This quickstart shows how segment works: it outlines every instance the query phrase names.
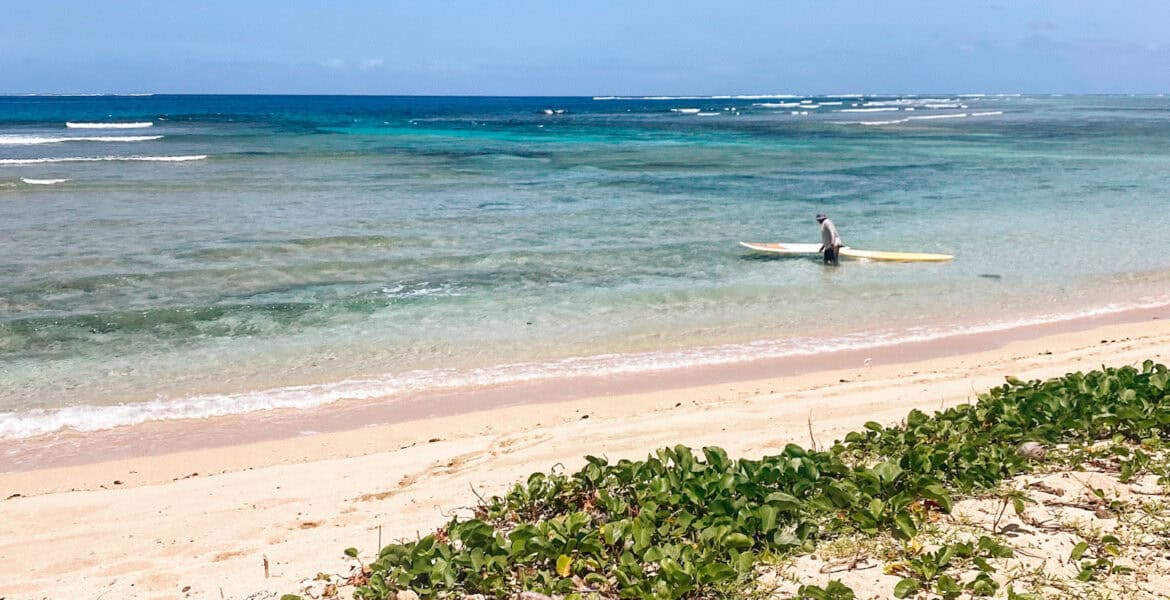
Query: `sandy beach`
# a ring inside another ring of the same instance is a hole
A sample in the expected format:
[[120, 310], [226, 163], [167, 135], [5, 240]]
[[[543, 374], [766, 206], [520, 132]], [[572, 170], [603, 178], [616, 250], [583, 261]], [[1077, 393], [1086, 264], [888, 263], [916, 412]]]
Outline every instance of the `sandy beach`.
[[1169, 1], [1124, 11], [1098, 2], [1042, 11], [1029, 3], [884, 3], [880, 12], [768, 1], [727, 8], [671, 2], [589, 3], [387, 2], [153, 4], [24, 2], [3, 13], [0, 76], [0, 600], [889, 600], [1170, 600], [1170, 234], [1170, 91]]
[[[189, 444], [190, 449], [161, 454], [131, 443], [118, 452], [45, 454], [35, 468], [0, 473], [0, 598], [262, 598], [298, 591], [300, 582], [321, 573], [347, 573], [350, 564], [341, 551], [352, 546], [368, 561], [383, 543], [428, 531], [475, 502], [475, 494], [494, 495], [533, 471], [578, 467], [586, 454], [639, 458], [661, 445], [722, 446], [730, 455], [755, 457], [776, 452], [788, 443], [826, 445], [869, 420], [893, 424], [912, 408], [930, 410], [970, 401], [1008, 375], [1028, 379], [1152, 360], [1165, 363], [1170, 355], [1170, 307], [1106, 319], [1002, 333], [999, 337], [942, 341], [948, 353], [936, 346], [832, 357], [785, 370], [778, 365], [752, 365], [698, 379], [666, 376], [615, 386], [582, 387], [581, 393], [527, 397], [523, 402], [437, 415], [411, 414], [403, 420], [365, 428], [351, 411], [313, 435], [242, 434], [225, 423], [170, 423], [146, 434], [132, 427], [116, 434], [126, 438], [164, 435], [198, 438], [202, 427], [217, 427], [227, 445]], [[290, 432], [305, 425], [297, 421], [286, 426]], [[126, 455], [99, 463], [84, 461]]]

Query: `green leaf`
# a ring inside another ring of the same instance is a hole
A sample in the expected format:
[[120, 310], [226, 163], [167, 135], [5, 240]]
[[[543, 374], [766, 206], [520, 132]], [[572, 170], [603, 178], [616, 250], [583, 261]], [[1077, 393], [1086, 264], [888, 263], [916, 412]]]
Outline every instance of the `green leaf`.
[[556, 573], [562, 577], [568, 577], [571, 573], [572, 559], [568, 556], [563, 554], [558, 557], [556, 565]]
[[842, 583], [838, 580], [831, 580], [825, 588], [826, 596], [829, 600], [855, 600], [856, 596], [852, 589]]
[[751, 548], [754, 542], [751, 538], [741, 533], [735, 532], [737, 533], [732, 533], [723, 538], [722, 545], [724, 548], [740, 550]]
[[957, 550], [957, 545], [943, 545], [936, 553], [936, 564], [940, 569], [949, 565], [951, 559], [955, 554]]
[[772, 541], [773, 545], [780, 548], [801, 546], [802, 541], [793, 531], [778, 531], [773, 534]]
[[981, 536], [978, 542], [979, 549], [984, 550], [991, 558], [1010, 558], [1014, 557], [1014, 552], [1010, 546], [1001, 543], [994, 538], [989, 536]]
[[751, 572], [756, 562], [756, 556], [753, 552], [745, 551], [738, 554], [733, 560], [733, 566], [739, 573], [744, 574]]
[[920, 583], [918, 580], [909, 578], [904, 578], [895, 586], [894, 591], [895, 598], [905, 598], [917, 591], [920, 587]]
[[789, 494], [781, 492], [774, 492], [765, 497], [765, 503], [774, 506], [780, 510], [789, 511], [798, 510], [802, 504], [800, 500]]
[[761, 532], [766, 533], [773, 531], [776, 527], [779, 510], [774, 506], [764, 504], [757, 509], [757, 513], [760, 519], [760, 528]]
[[897, 479], [901, 475], [902, 470], [897, 464], [890, 462], [882, 462], [871, 469], [879, 478], [884, 483], [889, 483]]
[[351, 558], [357, 558], [358, 554], [358, 549], [351, 547], [344, 550], [344, 555]]
[[736, 571], [731, 567], [725, 564], [719, 563], [707, 563], [700, 568], [698, 572], [698, 579], [700, 583], [708, 585], [728, 581], [733, 581], [736, 577]]
[[981, 573], [973, 580], [966, 587], [970, 590], [973, 597], [986, 597], [993, 596], [998, 589], [999, 585], [986, 573]]
[[704, 447], [702, 450], [708, 464], [713, 467], [719, 470], [724, 470], [729, 462], [726, 451], [719, 447]]
[[583, 580], [587, 585], [595, 587], [603, 587], [609, 585], [609, 581], [604, 575], [597, 573], [589, 573], [584, 576]]
[[951, 497], [941, 485], [933, 484], [924, 487], [920, 490], [920, 494], [925, 498], [933, 501], [938, 504], [941, 509], [947, 513], [951, 513], [952, 505]]
[[935, 585], [936, 589], [941, 592], [952, 593], [958, 593], [960, 590], [954, 578], [949, 575], [943, 574], [938, 579]]
[[814, 585], [803, 585], [798, 589], [797, 596], [800, 600], [826, 600], [828, 597], [827, 592], [823, 589]]
[[1075, 546], [1070, 555], [1069, 560], [1070, 562], [1080, 560], [1081, 558], [1089, 548], [1089, 544], [1086, 542], [1080, 542]]
[[798, 589], [797, 598], [804, 600], [855, 600], [856, 597], [852, 589], [844, 585], [838, 580], [831, 580], [824, 589], [814, 585], [803, 585]]
[[910, 514], [906, 511], [901, 511], [895, 515], [894, 520], [898, 532], [906, 539], [912, 539], [917, 533], [917, 529]]

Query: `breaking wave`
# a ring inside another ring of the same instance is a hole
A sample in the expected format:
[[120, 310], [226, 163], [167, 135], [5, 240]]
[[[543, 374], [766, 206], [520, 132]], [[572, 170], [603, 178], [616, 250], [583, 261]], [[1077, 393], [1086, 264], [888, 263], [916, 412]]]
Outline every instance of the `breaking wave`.
[[143, 136], [91, 136], [55, 137], [12, 135], [0, 135], [0, 145], [32, 145], [58, 143], [91, 141], [96, 142], [133, 142], [150, 141], [162, 139], [163, 135]]
[[209, 157], [206, 155], [182, 155], [178, 156], [115, 156], [93, 157], [67, 157], [16, 159], [0, 159], [0, 166], [13, 166], [50, 163], [86, 162], [120, 161], [139, 162], [184, 162], [202, 160]]
[[153, 122], [66, 122], [66, 128], [89, 129], [121, 129], [144, 128], [153, 126]]

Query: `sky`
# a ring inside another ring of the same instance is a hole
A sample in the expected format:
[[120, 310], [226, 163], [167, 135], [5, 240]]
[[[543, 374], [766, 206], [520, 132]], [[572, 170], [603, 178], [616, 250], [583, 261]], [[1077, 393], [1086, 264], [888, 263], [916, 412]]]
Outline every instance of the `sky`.
[[869, 0], [673, 0], [277, 0], [76, 0], [0, 0], [0, 93], [234, 93], [508, 95], [662, 95], [888, 93], [1170, 93], [1170, 2], [1163, 0], [1078, 1], [1074, 0]]

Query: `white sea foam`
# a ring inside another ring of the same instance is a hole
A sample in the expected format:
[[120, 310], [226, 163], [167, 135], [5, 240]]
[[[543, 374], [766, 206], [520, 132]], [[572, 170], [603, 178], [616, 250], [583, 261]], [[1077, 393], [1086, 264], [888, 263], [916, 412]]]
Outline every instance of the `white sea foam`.
[[929, 120], [959, 118], [964, 118], [970, 116], [966, 113], [959, 113], [957, 114], [931, 115], [913, 116], [900, 119], [877, 121], [859, 121], [839, 122], [842, 124], [855, 124], [875, 126], [898, 124], [919, 120]]
[[84, 162], [121, 161], [146, 162], [181, 162], [194, 161], [206, 159], [208, 155], [182, 155], [178, 156], [115, 156], [93, 157], [64, 157], [17, 159], [0, 159], [0, 166], [12, 166], [49, 163]]
[[914, 98], [905, 97], [889, 100], [873, 100], [862, 103], [862, 107], [915, 107], [937, 109], [945, 109], [966, 108], [966, 106], [955, 99], [937, 98]]
[[839, 109], [834, 112], [862, 113], [899, 111], [901, 109], [897, 107], [872, 107], [868, 108], [859, 108]]
[[842, 124], [854, 124], [875, 126], [896, 124], [908, 122], [910, 120], [908, 119], [902, 119], [879, 121], [860, 121], [842, 122]]
[[69, 181], [71, 180], [67, 178], [45, 179], [23, 178], [22, 176], [21, 181], [30, 185], [52, 185]]
[[93, 431], [160, 420], [194, 419], [286, 408], [308, 409], [344, 400], [365, 400], [386, 398], [418, 391], [437, 391], [555, 380], [574, 377], [605, 377], [731, 364], [747, 361], [815, 355], [842, 351], [870, 349], [1068, 321], [1170, 305], [1170, 297], [1150, 297], [1127, 303], [1116, 303], [1063, 313], [1044, 314], [964, 326], [930, 327], [857, 332], [828, 338], [803, 337], [667, 351], [573, 357], [543, 362], [514, 363], [468, 370], [443, 369], [421, 370], [370, 378], [229, 394], [208, 394], [175, 399], [158, 398], [150, 402], [112, 406], [82, 406], [0, 413], [0, 439], [26, 438], [66, 429]]
[[153, 122], [66, 122], [66, 128], [93, 129], [120, 129], [145, 128], [153, 126]]
[[966, 113], [959, 113], [955, 114], [928, 115], [909, 117], [906, 120], [934, 120], [939, 119], [960, 118], [964, 118], [970, 116]]
[[[958, 118], [992, 116], [1004, 114], [1002, 111], [987, 111], [989, 112], [965, 113], [960, 113], [936, 115], [928, 115], [912, 116], [900, 119], [877, 121], [839, 121], [838, 124], [855, 124], [876, 126], [898, 124], [919, 120], [929, 120]], [[903, 109], [910, 112], [913, 108]]]
[[162, 139], [162, 135], [146, 136], [90, 136], [82, 137], [78, 136], [66, 137], [56, 136], [52, 137], [29, 135], [0, 135], [0, 145], [32, 145], [58, 143], [91, 141], [96, 142], [133, 142], [150, 141]]
[[673, 108], [669, 111], [673, 112], [685, 114], [697, 114], [701, 112], [701, 109], [697, 108]]
[[796, 107], [801, 105], [797, 102], [780, 102], [778, 103], [753, 103], [753, 106], [764, 108], [791, 108]]

